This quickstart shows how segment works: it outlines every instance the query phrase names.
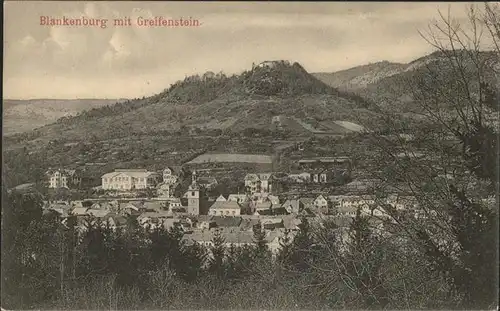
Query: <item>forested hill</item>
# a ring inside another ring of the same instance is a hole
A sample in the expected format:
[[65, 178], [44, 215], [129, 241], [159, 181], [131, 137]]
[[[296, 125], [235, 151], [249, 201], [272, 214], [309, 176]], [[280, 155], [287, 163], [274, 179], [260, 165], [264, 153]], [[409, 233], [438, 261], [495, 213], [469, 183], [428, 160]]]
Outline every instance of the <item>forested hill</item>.
[[375, 113], [366, 108], [374, 107], [371, 103], [359, 96], [346, 92], [342, 92], [322, 82], [308, 73], [300, 64], [286, 61], [269, 61], [255, 66], [239, 75], [228, 76], [222, 73], [208, 72], [202, 75], [191, 76], [175, 83], [163, 92], [150, 97], [128, 101], [111, 106], [97, 108], [82, 112], [78, 115], [62, 118], [55, 123], [40, 128], [30, 133], [11, 138], [16, 141], [39, 139], [46, 141], [63, 139], [68, 140], [105, 139], [123, 137], [132, 134], [164, 133], [177, 131], [182, 128], [195, 128], [203, 130], [219, 130], [237, 132], [250, 128], [271, 129], [271, 118], [276, 115], [293, 116], [305, 122], [318, 122], [326, 119], [348, 121], [362, 124], [364, 119], [370, 119]]
[[[459, 63], [471, 85], [478, 83], [478, 74], [494, 88], [500, 86], [500, 60], [497, 53], [490, 51], [481, 52], [476, 54], [470, 51], [461, 50], [459, 51], [438, 51], [419, 58], [406, 64], [394, 63], [384, 61], [331, 73], [313, 73], [314, 76], [326, 83], [341, 90], [352, 92], [362, 97], [376, 102], [379, 107], [398, 112], [407, 112], [415, 109], [414, 100], [412, 92], [414, 86], [418, 83], [429, 81], [452, 84], [455, 75], [460, 73], [453, 71]], [[476, 63], [480, 65], [482, 72], [478, 73]]]

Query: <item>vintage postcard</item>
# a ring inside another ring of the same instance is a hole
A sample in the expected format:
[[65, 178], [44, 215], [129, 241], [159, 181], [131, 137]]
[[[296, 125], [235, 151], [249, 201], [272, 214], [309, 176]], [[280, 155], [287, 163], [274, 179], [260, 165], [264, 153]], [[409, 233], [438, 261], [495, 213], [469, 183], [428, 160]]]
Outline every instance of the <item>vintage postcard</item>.
[[1, 307], [6, 310], [45, 309], [51, 310], [238, 309], [261, 310], [390, 309], [498, 309], [498, 148], [500, 88], [500, 3], [406, 2], [311, 2], [6, 1], [4, 5]]

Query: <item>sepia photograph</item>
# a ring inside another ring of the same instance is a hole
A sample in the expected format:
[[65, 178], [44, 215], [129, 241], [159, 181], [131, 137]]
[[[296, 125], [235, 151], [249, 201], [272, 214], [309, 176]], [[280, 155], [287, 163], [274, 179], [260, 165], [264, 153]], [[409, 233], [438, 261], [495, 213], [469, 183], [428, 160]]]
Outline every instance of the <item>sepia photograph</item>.
[[500, 94], [500, 2], [346, 2], [204, 1], [4, 1], [3, 34], [1, 268], [1, 309], [11, 310], [498, 310], [499, 122]]

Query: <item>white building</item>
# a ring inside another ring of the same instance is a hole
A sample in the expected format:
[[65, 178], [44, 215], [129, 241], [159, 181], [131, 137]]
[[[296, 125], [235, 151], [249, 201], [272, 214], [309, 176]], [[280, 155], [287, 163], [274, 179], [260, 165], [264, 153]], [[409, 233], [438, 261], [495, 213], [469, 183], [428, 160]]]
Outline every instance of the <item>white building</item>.
[[158, 189], [158, 193], [159, 197], [164, 198], [170, 198], [172, 191], [175, 187], [175, 185], [178, 181], [178, 177], [175, 175], [173, 175], [173, 170], [170, 168], [166, 168], [163, 172], [163, 181], [159, 184], [157, 185]]
[[77, 186], [81, 183], [81, 179], [75, 170], [58, 169], [56, 170], [50, 170], [46, 172], [49, 182], [49, 188], [69, 188], [72, 186]]
[[248, 188], [251, 194], [257, 193], [264, 192], [270, 193], [272, 190], [272, 174], [270, 173], [262, 173], [258, 174], [248, 174], [246, 175], [244, 180], [245, 184], [245, 187]]
[[105, 174], [101, 177], [102, 181], [102, 189], [107, 190], [126, 190], [141, 189], [154, 188], [158, 183], [160, 179], [160, 175], [155, 172], [150, 172], [144, 169], [118, 169], [114, 172]]

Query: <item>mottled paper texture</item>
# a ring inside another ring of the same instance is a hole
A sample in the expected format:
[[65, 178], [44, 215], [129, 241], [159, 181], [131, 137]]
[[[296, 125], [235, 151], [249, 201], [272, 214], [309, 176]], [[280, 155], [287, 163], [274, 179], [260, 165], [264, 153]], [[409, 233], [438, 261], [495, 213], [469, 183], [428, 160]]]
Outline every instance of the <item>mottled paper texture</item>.
[[5, 1], [4, 8], [3, 123], [2, 157], [1, 310], [422, 310], [498, 310], [498, 170], [500, 82], [500, 3], [360, 2], [98, 1]]

